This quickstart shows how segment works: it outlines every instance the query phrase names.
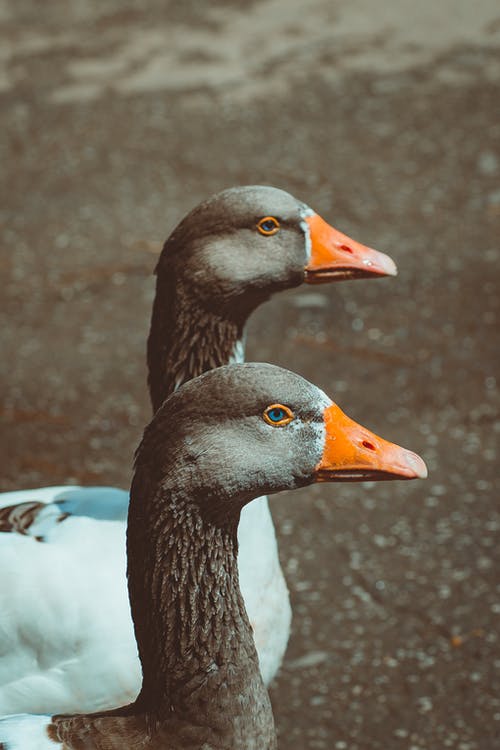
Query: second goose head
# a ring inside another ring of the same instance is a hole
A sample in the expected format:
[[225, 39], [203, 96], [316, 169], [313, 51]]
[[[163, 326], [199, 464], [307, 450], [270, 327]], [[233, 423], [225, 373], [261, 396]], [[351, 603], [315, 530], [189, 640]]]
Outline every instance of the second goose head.
[[157, 288], [148, 346], [149, 384], [155, 411], [168, 394], [182, 383], [209, 369], [243, 358], [242, 338], [246, 321], [250, 313], [275, 292], [307, 283], [320, 283], [341, 280], [396, 275], [396, 266], [388, 256], [356, 242], [332, 227], [310, 208], [285, 191], [265, 186], [244, 186], [226, 190], [213, 196], [192, 210], [181, 222], [166, 241], [157, 266]]
[[253, 309], [275, 291], [300, 285], [304, 281], [310, 283], [338, 280], [396, 275], [396, 266], [388, 256], [353, 240], [332, 227], [310, 208], [285, 191], [269, 186], [244, 186], [229, 189], [215, 195], [195, 208], [185, 217], [167, 240], [157, 271], [167, 271], [170, 264], [174, 264], [176, 272], [209, 306], [240, 305], [244, 309]]

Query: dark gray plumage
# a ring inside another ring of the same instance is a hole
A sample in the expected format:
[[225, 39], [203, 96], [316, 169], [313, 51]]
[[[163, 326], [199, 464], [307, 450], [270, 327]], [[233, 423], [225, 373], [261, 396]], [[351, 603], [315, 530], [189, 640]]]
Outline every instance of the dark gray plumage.
[[[241, 507], [257, 495], [311, 483], [322, 452], [323, 412], [329, 401], [321, 391], [291, 372], [266, 364], [229, 365], [207, 373], [183, 386], [165, 402], [146, 430], [136, 456], [136, 466], [131, 492], [128, 539], [129, 589], [136, 636], [143, 669], [143, 688], [135, 704], [123, 710], [97, 715], [54, 718], [49, 735], [67, 748], [185, 748], [262, 750], [275, 747], [275, 732], [269, 700], [261, 677], [251, 629], [238, 585], [236, 532]], [[285, 429], [272, 427], [262, 419], [265, 408], [278, 402], [286, 404], [295, 414], [294, 422]]]

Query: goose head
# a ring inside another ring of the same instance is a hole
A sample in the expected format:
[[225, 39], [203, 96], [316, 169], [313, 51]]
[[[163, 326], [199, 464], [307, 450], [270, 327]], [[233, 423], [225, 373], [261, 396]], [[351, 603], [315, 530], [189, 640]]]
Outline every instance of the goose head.
[[157, 269], [158, 274], [175, 272], [176, 282], [185, 286], [198, 301], [214, 308], [230, 308], [248, 313], [274, 292], [306, 283], [318, 283], [349, 279], [387, 276], [397, 274], [395, 263], [386, 255], [360, 244], [332, 227], [309, 207], [285, 191], [269, 186], [244, 186], [229, 189], [215, 195], [192, 210], [177, 227], [167, 241]]
[[[180, 456], [184, 472], [182, 480], [189, 489], [190, 497], [200, 504], [202, 512], [213, 518], [224, 518], [231, 508], [240, 508], [255, 497], [320, 482], [424, 478], [428, 475], [425, 463], [417, 454], [387, 441], [353, 421], [321, 390], [296, 374], [269, 364], [248, 363], [227, 365], [205, 373], [184, 385], [165, 402], [146, 431], [138, 456], [138, 462], [152, 451], [147, 463], [164, 473], [166, 483], [172, 478], [172, 456]], [[165, 452], [164, 439], [170, 444]], [[177, 425], [173, 435], [171, 425]]]

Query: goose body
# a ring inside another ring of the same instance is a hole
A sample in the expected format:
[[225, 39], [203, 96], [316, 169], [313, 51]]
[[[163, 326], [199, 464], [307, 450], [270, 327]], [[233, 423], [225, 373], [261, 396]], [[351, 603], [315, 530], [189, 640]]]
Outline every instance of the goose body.
[[273, 493], [317, 482], [376, 479], [412, 479], [426, 476], [425, 464], [416, 454], [389, 443], [350, 420], [323, 392], [295, 374], [270, 365], [249, 364], [223, 366], [189, 382], [168, 398], [148, 426], [138, 450], [131, 490], [127, 533], [128, 581], [132, 617], [142, 669], [142, 687], [134, 704], [99, 714], [64, 716], [11, 716], [0, 722], [0, 749], [5, 750], [135, 750], [141, 748], [152, 750], [276, 750], [276, 738], [271, 706], [262, 677], [252, 631], [238, 583], [237, 528], [242, 508], [263, 492]]
[[[25, 712], [59, 712], [100, 710], [134, 700], [140, 687], [140, 671], [125, 585], [125, 531], [129, 493], [115, 488], [50, 487], [0, 495], [0, 567], [3, 576], [0, 591], [0, 713]], [[254, 186], [224, 191], [194, 209], [178, 226], [166, 242], [157, 267], [157, 287], [148, 342], [149, 387], [154, 412], [183, 383], [209, 369], [243, 359], [246, 320], [253, 310], [277, 291], [301, 284], [373, 276], [395, 275], [395, 266], [387, 256], [365, 247], [336, 231], [304, 204], [276, 188]], [[285, 581], [279, 564], [276, 537], [266, 497], [244, 507], [238, 532], [240, 583], [255, 636], [263, 679], [268, 684], [280, 665], [288, 639], [291, 614]], [[259, 540], [259, 554], [255, 556], [255, 540]]]
[[[43, 712], [55, 706], [58, 712], [69, 712], [79, 705], [86, 710], [109, 708], [110, 699], [120, 706], [136, 698], [140, 683], [140, 665], [137, 655], [126, 585], [125, 533], [130, 493], [114, 488], [65, 486], [0, 494], [0, 525], [3, 509], [13, 508], [21, 515], [17, 526], [34, 518], [24, 533], [14, 532], [0, 536], [0, 569], [2, 573], [0, 624], [0, 705], [2, 714], [16, 713], [21, 705], [32, 706], [32, 711]], [[241, 588], [254, 630], [264, 681], [268, 684], [279, 667], [287, 641], [290, 617], [287, 589], [279, 562], [275, 532], [266, 498], [260, 498], [243, 509], [238, 529]], [[11, 510], [4, 523], [13, 523]], [[44, 602], [38, 602], [40, 589], [44, 594]]]

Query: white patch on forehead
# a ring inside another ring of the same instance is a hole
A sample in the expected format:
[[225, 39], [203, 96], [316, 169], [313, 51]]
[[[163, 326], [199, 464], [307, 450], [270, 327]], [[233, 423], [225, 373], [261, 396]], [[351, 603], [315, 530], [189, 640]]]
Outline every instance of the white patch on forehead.
[[[314, 437], [309, 436], [307, 441], [308, 445], [308, 451], [316, 455], [318, 463], [321, 459], [325, 445], [326, 435], [326, 428], [323, 420], [320, 422], [309, 422], [308, 425], [314, 432]], [[313, 404], [318, 407], [318, 412], [322, 412], [334, 402], [320, 389], [316, 387], [316, 397]], [[288, 424], [285, 429], [299, 432], [304, 428], [304, 423], [299, 417]]]
[[243, 340], [237, 340], [233, 348], [233, 351], [228, 360], [228, 364], [240, 364], [244, 362], [245, 352], [245, 348]]
[[317, 388], [318, 396], [318, 402], [323, 408], [327, 408], [333, 404], [333, 402], [330, 397], [329, 397], [319, 388]]
[[305, 220], [300, 221], [300, 226], [304, 234], [305, 240], [305, 247], [307, 260], [309, 261], [311, 257], [311, 247], [312, 247], [311, 243], [309, 226]]
[[[320, 422], [311, 423], [311, 427], [313, 428], [315, 434], [313, 442], [314, 442], [314, 449], [320, 461], [323, 454], [326, 438], [326, 428], [324, 420]], [[318, 402], [318, 407], [323, 411], [328, 407], [332, 405], [332, 401], [321, 389], [317, 388]]]
[[[309, 456], [314, 456], [318, 464], [323, 454], [326, 437], [326, 430], [324, 421], [320, 422], [311, 422], [307, 423], [308, 430], [312, 430], [307, 435], [307, 440], [302, 446]], [[302, 443], [303, 436], [304, 422], [299, 418], [292, 420], [284, 429], [298, 433], [298, 437]]]
[[306, 204], [301, 204], [300, 215], [304, 218], [309, 217], [307, 216], [312, 216], [316, 213]]
[[314, 431], [314, 439], [310, 441], [314, 443], [314, 450], [319, 461], [323, 455], [326, 438], [326, 430], [324, 422], [320, 423], [312, 423], [311, 425]]
[[311, 257], [311, 250], [312, 246], [311, 242], [309, 226], [306, 220], [307, 217], [314, 215], [315, 212], [310, 209], [306, 204], [302, 204], [301, 208], [299, 213], [302, 218], [300, 225], [305, 237], [305, 244], [306, 256], [309, 261]]

